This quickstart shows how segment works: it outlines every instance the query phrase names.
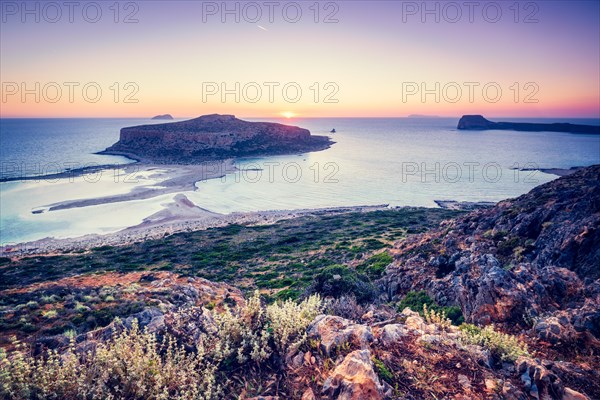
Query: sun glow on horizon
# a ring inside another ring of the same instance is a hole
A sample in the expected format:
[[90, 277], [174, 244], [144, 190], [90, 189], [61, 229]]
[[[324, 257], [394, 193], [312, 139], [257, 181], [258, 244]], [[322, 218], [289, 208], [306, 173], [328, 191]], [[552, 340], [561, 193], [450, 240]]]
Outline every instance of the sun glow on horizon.
[[297, 115], [293, 112], [289, 111], [284, 111], [280, 113], [282, 116], [288, 119], [295, 117]]

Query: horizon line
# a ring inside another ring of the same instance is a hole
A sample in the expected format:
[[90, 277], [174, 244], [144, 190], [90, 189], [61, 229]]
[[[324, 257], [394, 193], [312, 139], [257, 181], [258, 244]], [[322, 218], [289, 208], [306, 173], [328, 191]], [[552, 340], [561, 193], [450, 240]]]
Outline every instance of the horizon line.
[[[398, 118], [423, 119], [433, 119], [456, 118], [460, 118], [465, 115], [481, 115], [487, 118], [497, 119], [500, 118], [510, 118], [521, 119], [525, 118], [540, 119], [596, 119], [600, 120], [600, 115], [590, 116], [561, 116], [555, 117], [525, 116], [487, 116], [484, 114], [478, 114], [463, 114], [459, 116], [437, 115], [416, 115], [392, 116], [330, 116], [324, 117], [300, 116], [296, 116], [289, 118], [282, 116], [238, 116], [234, 114], [220, 114], [223, 115], [233, 115], [237, 118], [247, 118], [256, 119], [258, 118], [292, 120], [301, 119], [394, 119]], [[153, 120], [153, 116], [62, 116], [58, 117], [40, 116], [0, 116], [0, 119], [144, 119]], [[218, 114], [220, 113], [213, 113], [209, 114], [204, 114], [196, 116], [185, 116], [177, 117], [173, 116], [173, 120], [186, 119], [193, 119], [201, 116]], [[161, 121], [169, 121], [167, 118]]]

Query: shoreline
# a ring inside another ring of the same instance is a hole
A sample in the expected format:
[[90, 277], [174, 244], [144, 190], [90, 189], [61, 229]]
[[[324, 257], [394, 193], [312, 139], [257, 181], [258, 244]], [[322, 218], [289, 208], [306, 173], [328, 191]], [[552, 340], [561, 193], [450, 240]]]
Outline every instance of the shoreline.
[[96, 247], [109, 246], [122, 246], [142, 241], [161, 238], [172, 234], [210, 229], [235, 224], [252, 225], [267, 225], [289, 219], [306, 216], [325, 216], [346, 213], [375, 211], [389, 209], [388, 204], [291, 210], [274, 210], [250, 212], [236, 212], [229, 214], [220, 214], [201, 208], [190, 202], [184, 194], [178, 194], [173, 202], [164, 209], [144, 219], [142, 223], [116, 232], [105, 234], [91, 234], [70, 238], [54, 238], [50, 237], [32, 241], [0, 246], [0, 257], [16, 258], [35, 255], [53, 255], [85, 251]]
[[[144, 218], [141, 223], [108, 233], [94, 233], [76, 237], [60, 238], [47, 237], [37, 240], [0, 245], [0, 256], [13, 257], [74, 252], [107, 245], [114, 246], [126, 245], [134, 242], [160, 238], [175, 233], [195, 231], [235, 224], [246, 224], [253, 225], [270, 224], [287, 219], [310, 215], [329, 215], [344, 212], [365, 212], [390, 208], [388, 204], [284, 210], [270, 210], [222, 214], [205, 209], [186, 198], [186, 192], [197, 191], [196, 183], [204, 180], [220, 178], [238, 170], [233, 159], [201, 163], [199, 164], [163, 164], [149, 163], [139, 160], [129, 164], [87, 167], [58, 174], [47, 175], [46, 178], [59, 176], [64, 179], [83, 175], [91, 171], [97, 172], [106, 169], [118, 168], [124, 170], [125, 176], [148, 181], [136, 185], [127, 193], [105, 196], [63, 201], [45, 205], [39, 209], [31, 210], [33, 214], [114, 203], [148, 199], [167, 194], [174, 194], [172, 200], [165, 204], [161, 210]], [[479, 208], [489, 207], [496, 203], [484, 201], [465, 202], [448, 199], [433, 201], [438, 206], [434, 208], [469, 211]], [[574, 172], [584, 167], [574, 167], [569, 169], [534, 169], [547, 173], [563, 176]], [[25, 180], [40, 180], [45, 177], [37, 176]]]
[[137, 183], [141, 175], [146, 174], [150, 180], [154, 180], [158, 182], [151, 182], [137, 186], [127, 193], [107, 196], [76, 200], [69, 200], [47, 205], [48, 212], [62, 210], [136, 200], [144, 200], [167, 194], [171, 194], [196, 190], [196, 182], [220, 178], [237, 170], [233, 160], [224, 160], [219, 162], [194, 165], [163, 165], [140, 163], [129, 165], [123, 168], [128, 179], [132, 179], [131, 183]]

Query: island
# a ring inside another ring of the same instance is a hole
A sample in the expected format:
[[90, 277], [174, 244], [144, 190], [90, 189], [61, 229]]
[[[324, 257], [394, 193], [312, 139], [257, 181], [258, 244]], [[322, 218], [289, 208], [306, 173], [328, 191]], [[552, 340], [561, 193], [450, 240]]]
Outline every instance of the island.
[[411, 114], [406, 117], [408, 118], [420, 119], [433, 118], [441, 118], [437, 115], [433, 115], [419, 114]]
[[300, 153], [323, 150], [330, 147], [333, 143], [328, 136], [311, 135], [310, 131], [299, 127], [267, 122], [251, 122], [238, 119], [232, 115], [211, 114], [189, 120], [171, 123], [126, 127], [121, 129], [119, 141], [98, 154], [123, 155], [134, 159], [159, 163], [193, 163], [211, 160], [218, 160], [246, 156], [261, 156]]
[[458, 123], [457, 129], [462, 130], [508, 130], [521, 131], [538, 132], [542, 131], [555, 132], [577, 133], [584, 134], [600, 134], [600, 126], [565, 123], [526, 123], [504, 122], [493, 122], [488, 120], [481, 115], [463, 115], [460, 119]]
[[164, 114], [160, 115], [157, 115], [151, 118], [153, 120], [172, 120], [174, 119], [172, 115], [170, 114]]

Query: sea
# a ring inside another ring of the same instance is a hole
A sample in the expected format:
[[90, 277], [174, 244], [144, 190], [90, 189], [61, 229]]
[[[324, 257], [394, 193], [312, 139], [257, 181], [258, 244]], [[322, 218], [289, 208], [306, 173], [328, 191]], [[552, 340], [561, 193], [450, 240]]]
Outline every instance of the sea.
[[[198, 182], [195, 189], [183, 193], [199, 207], [220, 213], [273, 210], [282, 210], [369, 205], [438, 207], [437, 201], [495, 202], [519, 196], [558, 177], [539, 170], [549, 168], [569, 168], [600, 163], [600, 136], [549, 132], [484, 131], [460, 131], [456, 129], [458, 118], [318, 118], [247, 119], [291, 124], [309, 129], [314, 135], [328, 135], [335, 143], [328, 149], [311, 153], [237, 159], [238, 171], [219, 178]], [[39, 213], [52, 204], [68, 200], [92, 198], [129, 192], [139, 185], [152, 183], [150, 176], [135, 183], [128, 182], [120, 165], [135, 162], [123, 157], [95, 154], [118, 141], [121, 127], [165, 122], [145, 119], [0, 119], [0, 179], [17, 179], [0, 183], [0, 246], [50, 237], [64, 238], [115, 232], [138, 224], [173, 200], [175, 194], [163, 195], [156, 198]], [[600, 125], [600, 119], [557, 119], [491, 118], [496, 121], [533, 122], [565, 122]], [[106, 169], [78, 177], [49, 178], [43, 176], [102, 164]]]

